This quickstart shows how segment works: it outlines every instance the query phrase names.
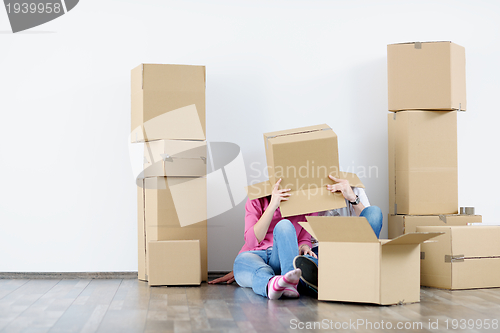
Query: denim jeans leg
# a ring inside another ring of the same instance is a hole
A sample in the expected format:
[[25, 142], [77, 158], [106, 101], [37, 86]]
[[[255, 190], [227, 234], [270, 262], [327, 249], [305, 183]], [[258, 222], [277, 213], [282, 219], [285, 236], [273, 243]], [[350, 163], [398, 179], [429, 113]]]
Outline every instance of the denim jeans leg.
[[270, 258], [269, 259], [269, 264], [274, 270], [278, 274], [284, 275], [288, 272], [293, 270], [293, 260], [298, 254], [298, 244], [296, 230], [292, 223], [288, 219], [284, 219], [279, 222], [276, 225], [273, 232], [273, 246]]
[[251, 287], [256, 294], [267, 297], [267, 283], [275, 274], [272, 268], [267, 263], [267, 254], [266, 250], [260, 250], [258, 251], [248, 251], [240, 253], [236, 258], [233, 267], [233, 271], [236, 282], [242, 287]]
[[360, 217], [365, 217], [368, 221], [376, 235], [378, 239], [379, 237], [383, 222], [383, 215], [381, 209], [377, 206], [368, 206], [361, 212]]

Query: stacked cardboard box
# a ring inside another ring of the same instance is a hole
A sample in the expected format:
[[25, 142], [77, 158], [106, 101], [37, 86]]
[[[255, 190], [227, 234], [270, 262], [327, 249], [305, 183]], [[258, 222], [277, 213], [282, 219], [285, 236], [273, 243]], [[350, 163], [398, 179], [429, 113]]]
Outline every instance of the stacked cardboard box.
[[[465, 48], [450, 42], [416, 42], [388, 45], [388, 102], [390, 114], [388, 116], [389, 170], [389, 238], [393, 238], [405, 233], [417, 231], [429, 231], [444, 232], [443, 228], [452, 228], [482, 222], [481, 215], [458, 215], [457, 115], [458, 111], [466, 111], [465, 66]], [[422, 285], [443, 287], [444, 283], [434, 283], [433, 278], [439, 275], [425, 272], [426, 267], [425, 262], [437, 260], [431, 251], [422, 256]], [[436, 237], [436, 242], [445, 241], [446, 235]], [[472, 230], [467, 228], [462, 231]]]
[[142, 64], [132, 70], [131, 80], [132, 86], [132, 121], [131, 136], [132, 142], [144, 142], [144, 170], [138, 182], [138, 276], [140, 280], [148, 281], [149, 285], [176, 285], [199, 284], [207, 279], [207, 232], [206, 179], [205, 102], [205, 66]]

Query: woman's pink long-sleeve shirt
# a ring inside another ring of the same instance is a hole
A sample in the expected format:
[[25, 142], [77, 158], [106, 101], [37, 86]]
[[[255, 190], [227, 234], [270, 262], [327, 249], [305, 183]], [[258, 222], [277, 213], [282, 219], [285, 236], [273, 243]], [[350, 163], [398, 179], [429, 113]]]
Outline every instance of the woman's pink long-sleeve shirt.
[[[240, 251], [241, 252], [256, 250], [264, 250], [272, 246], [273, 246], [273, 231], [277, 223], [283, 219], [281, 215], [280, 208], [276, 209], [269, 227], [264, 239], [259, 243], [254, 232], [254, 226], [263, 214], [269, 205], [269, 201], [267, 197], [261, 198], [252, 200], [248, 199], [245, 208], [246, 212], [245, 219], [245, 231], [244, 235], [245, 243]], [[304, 244], [307, 244], [311, 248], [311, 235], [297, 223], [306, 221], [306, 216], [316, 216], [318, 213], [310, 213], [312, 214], [292, 216], [286, 218], [292, 223], [295, 228], [299, 247]]]

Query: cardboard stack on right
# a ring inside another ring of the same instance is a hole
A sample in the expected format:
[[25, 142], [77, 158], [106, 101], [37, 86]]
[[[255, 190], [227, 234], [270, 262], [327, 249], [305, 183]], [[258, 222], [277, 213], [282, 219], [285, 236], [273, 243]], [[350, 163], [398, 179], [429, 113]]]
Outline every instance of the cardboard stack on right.
[[450, 289], [462, 289], [500, 287], [500, 226], [470, 225], [482, 222], [482, 216], [458, 214], [457, 117], [467, 109], [466, 90], [465, 48], [449, 41], [441, 42], [414, 42], [387, 45], [388, 86], [388, 137], [389, 159], [389, 215], [388, 219], [389, 239], [411, 232], [443, 232], [444, 234], [422, 244], [420, 281], [422, 286]]

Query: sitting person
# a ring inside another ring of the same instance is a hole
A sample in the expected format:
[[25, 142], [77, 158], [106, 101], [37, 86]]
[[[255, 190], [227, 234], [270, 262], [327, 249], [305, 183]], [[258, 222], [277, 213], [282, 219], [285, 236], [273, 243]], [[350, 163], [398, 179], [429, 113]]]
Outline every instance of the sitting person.
[[[376, 206], [370, 206], [368, 198], [363, 188], [350, 186], [349, 181], [344, 179], [339, 179], [330, 175], [329, 178], [335, 182], [335, 184], [327, 185], [327, 189], [332, 192], [342, 192], [346, 202], [346, 207], [318, 213], [319, 216], [358, 216], [365, 217], [371, 226], [378, 239], [379, 237], [383, 221], [383, 215], [380, 208]], [[312, 241], [312, 249], [316, 256], [305, 255], [297, 256], [294, 260], [294, 268], [300, 268], [302, 272], [301, 279], [305, 284], [313, 289], [313, 292], [317, 292], [318, 270], [317, 266], [318, 262], [319, 249], [317, 241], [313, 238]]]
[[233, 269], [235, 281], [242, 287], [251, 287], [256, 294], [273, 299], [277, 299], [283, 296], [293, 298], [300, 297], [297, 288], [301, 273], [300, 269], [293, 269], [293, 259], [298, 255], [307, 255], [313, 258], [317, 257], [311, 249], [311, 235], [297, 223], [306, 220], [305, 215], [294, 216], [283, 219], [279, 208], [280, 202], [288, 200], [290, 189], [279, 189], [281, 178], [274, 186], [271, 197], [266, 197], [247, 201], [246, 205], [245, 226], [245, 243], [235, 260]]
[[[363, 188], [355, 187], [351, 187], [348, 180], [340, 179], [330, 176], [328, 177], [335, 182], [335, 184], [327, 185], [327, 189], [332, 192], [341, 192], [346, 200], [346, 207], [327, 211], [310, 215], [331, 216], [364, 216], [370, 224], [378, 239], [382, 227], [383, 217], [382, 213], [379, 207], [370, 205], [368, 198]], [[301, 269], [300, 287], [304, 287], [309, 286], [313, 293], [317, 291], [317, 265], [318, 245], [316, 240], [312, 239], [312, 251], [305, 252], [301, 251], [300, 255], [294, 258], [293, 265], [295, 269]], [[225, 283], [229, 284], [235, 281], [233, 271], [224, 276], [209, 282], [208, 284]], [[240, 252], [240, 254], [245, 250], [246, 243]], [[304, 292], [308, 293], [308, 289], [302, 288]]]

